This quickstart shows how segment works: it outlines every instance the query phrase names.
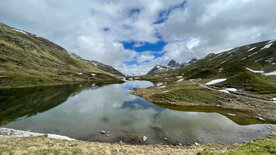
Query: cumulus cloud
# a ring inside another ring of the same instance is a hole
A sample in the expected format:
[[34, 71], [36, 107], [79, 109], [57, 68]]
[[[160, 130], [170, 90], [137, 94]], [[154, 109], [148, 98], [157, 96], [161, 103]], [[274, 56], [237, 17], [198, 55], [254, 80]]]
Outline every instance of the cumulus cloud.
[[[12, 0], [7, 1], [0, 0], [0, 21], [12, 26], [37, 34], [59, 44], [68, 50], [72, 51], [86, 59], [94, 59], [113, 66], [126, 74], [144, 74], [156, 64], [165, 64], [171, 59], [175, 59], [180, 62], [188, 61], [194, 57], [200, 58], [206, 55], [210, 52], [217, 52], [238, 46], [259, 41], [276, 38], [275, 28], [276, 22], [274, 18], [276, 1], [272, 0], [226, 0], [222, 1], [216, 0], [176, 0], [172, 1], [164, 0], [139, 0], [135, 1], [123, 0], [85, 0], [73, 1], [61, 0], [57, 1], [53, 0], [26, 0], [22, 1]], [[135, 41], [134, 47], [138, 47], [142, 46], [146, 43], [154, 43], [161, 40], [169, 43], [162, 49], [163, 55], [157, 56], [152, 52], [145, 50], [145, 52], [139, 52], [125, 49], [122, 42]], [[135, 61], [136, 63], [130, 65], [124, 62]]]
[[[270, 0], [261, 1], [255, 0], [227, 0], [223, 1], [213, 0], [208, 1], [202, 0], [188, 0], [184, 10], [176, 10], [169, 15], [168, 20], [159, 27], [163, 37], [169, 44], [167, 45], [168, 55], [182, 55], [188, 56], [182, 58], [183, 61], [187, 60], [189, 53], [194, 56], [199, 57], [203, 57], [209, 52], [218, 52], [227, 49], [232, 48], [250, 43], [271, 39], [275, 39], [276, 35], [272, 32], [275, 29], [276, 23], [273, 16], [276, 12], [274, 8], [276, 1]], [[185, 49], [185, 43], [180, 42], [190, 42], [191, 38], [196, 38], [200, 40], [196, 48], [190, 49]], [[172, 47], [179, 50], [170, 49]]]

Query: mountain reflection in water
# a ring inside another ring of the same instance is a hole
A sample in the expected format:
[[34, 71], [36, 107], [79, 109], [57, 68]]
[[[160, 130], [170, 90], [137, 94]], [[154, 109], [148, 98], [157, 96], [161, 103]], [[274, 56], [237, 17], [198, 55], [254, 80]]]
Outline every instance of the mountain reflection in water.
[[[6, 89], [0, 91], [0, 122], [2, 126], [22, 130], [30, 130], [35, 132], [52, 133], [68, 136], [72, 138], [91, 141], [110, 142], [117, 142], [121, 141], [133, 144], [178, 144], [180, 143], [188, 145], [195, 142], [204, 143], [220, 142], [229, 143], [233, 143], [252, 140], [257, 138], [266, 136], [269, 132], [266, 122], [256, 119], [245, 113], [200, 107], [186, 108], [182, 107], [158, 105], [153, 104], [139, 97], [129, 94], [131, 88], [140, 88], [152, 86], [152, 82], [142, 81], [129, 81], [123, 84], [115, 84], [103, 86], [96, 89], [90, 85], [74, 85], [54, 87], [31, 88], [17, 89]], [[146, 135], [148, 140], [144, 142], [141, 138]], [[107, 134], [101, 134], [100, 130], [105, 130]]]

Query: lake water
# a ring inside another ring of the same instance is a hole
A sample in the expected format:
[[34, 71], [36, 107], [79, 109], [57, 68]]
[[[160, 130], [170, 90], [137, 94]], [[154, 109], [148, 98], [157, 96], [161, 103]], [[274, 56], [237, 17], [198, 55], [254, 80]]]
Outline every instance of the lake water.
[[[62, 135], [81, 140], [105, 142], [122, 142], [133, 144], [170, 144], [177, 145], [180, 143], [184, 145], [191, 145], [195, 143], [212, 143], [216, 142], [231, 143], [240, 143], [244, 141], [249, 141], [257, 138], [266, 136], [270, 132], [268, 128], [276, 128], [275, 124], [269, 125], [270, 122], [262, 121], [244, 113], [217, 109], [208, 109], [201, 107], [187, 108], [171, 106], [159, 106], [149, 102], [139, 97], [129, 94], [131, 88], [142, 88], [152, 86], [152, 82], [142, 81], [129, 81], [123, 84], [115, 84], [98, 87], [94, 85], [77, 85], [54, 87], [31, 88], [21, 89], [9, 89], [0, 91], [0, 126], [3, 127], [42, 133], [49, 133]], [[147, 141], [142, 141], [144, 135], [147, 137]], [[101, 130], [107, 132], [102, 135]]]

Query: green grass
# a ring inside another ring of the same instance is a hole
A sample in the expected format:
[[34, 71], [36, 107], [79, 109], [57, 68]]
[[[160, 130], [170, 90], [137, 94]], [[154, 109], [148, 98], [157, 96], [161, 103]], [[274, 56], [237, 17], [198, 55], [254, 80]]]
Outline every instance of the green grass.
[[231, 77], [226, 80], [226, 81], [216, 84], [216, 86], [231, 87], [237, 88], [240, 89], [244, 89], [244, 90], [256, 93], [265, 94], [269, 94], [276, 93], [276, 83], [264, 76], [258, 74], [252, 73], [248, 71], [245, 71]]
[[226, 100], [229, 96], [229, 95], [224, 93], [220, 93], [192, 84], [186, 84], [186, 85], [174, 90], [172, 90], [166, 93], [159, 93], [152, 96], [150, 98], [154, 100], [158, 100], [159, 104], [160, 102], [169, 103], [173, 102], [184, 103], [192, 103], [201, 104], [199, 103], [208, 104], [220, 104]]
[[[114, 83], [119, 81], [114, 78], [114, 75], [98, 69], [90, 64], [86, 62], [81, 59], [76, 58], [72, 56], [63, 48], [47, 40], [28, 33], [26, 35], [22, 33], [16, 31], [6, 25], [0, 23], [0, 88], [9, 87], [20, 87], [44, 85], [62, 84], [84, 82], [88, 81], [93, 82], [97, 82], [99, 81], [104, 82], [105, 80], [109, 82], [114, 80], [113, 84]], [[90, 77], [91, 73], [96, 73], [96, 77]], [[78, 73], [83, 73], [82, 75], [78, 75]]]
[[208, 148], [203, 151], [202, 154], [219, 155], [223, 154], [224, 155], [252, 155], [269, 154], [276, 154], [276, 141], [272, 139], [264, 138], [248, 143], [246, 143], [242, 145], [236, 149], [232, 149], [228, 150], [227, 151], [222, 153], [223, 152], [216, 151], [214, 152], [209, 150]]
[[190, 71], [187, 73], [185, 73], [189, 75], [187, 77], [190, 79], [205, 78], [203, 79], [211, 78], [217, 76], [218, 72], [217, 70], [213, 69], [201, 69], [195, 68], [197, 69], [194, 69]]

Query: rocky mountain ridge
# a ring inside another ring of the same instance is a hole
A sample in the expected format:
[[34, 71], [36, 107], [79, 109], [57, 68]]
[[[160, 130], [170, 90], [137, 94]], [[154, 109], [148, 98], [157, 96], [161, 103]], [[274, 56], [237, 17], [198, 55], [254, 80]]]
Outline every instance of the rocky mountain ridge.
[[154, 68], [153, 68], [146, 74], [153, 74], [157, 73], [164, 72], [171, 70], [177, 69], [178, 68], [183, 67], [187, 65], [191, 64], [197, 61], [197, 60], [198, 59], [194, 58], [192, 59], [188, 62], [184, 63], [181, 64], [172, 59], [173, 60], [170, 60], [168, 64], [166, 66], [160, 65], [155, 65]]

